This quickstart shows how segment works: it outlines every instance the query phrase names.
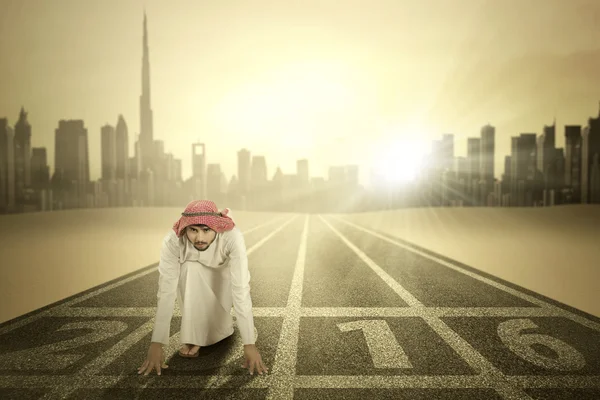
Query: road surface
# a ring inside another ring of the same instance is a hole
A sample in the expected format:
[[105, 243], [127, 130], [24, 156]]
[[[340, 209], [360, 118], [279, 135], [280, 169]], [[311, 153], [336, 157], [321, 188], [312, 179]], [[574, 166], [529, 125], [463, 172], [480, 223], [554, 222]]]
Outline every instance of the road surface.
[[297, 215], [269, 221], [244, 232], [249, 258], [252, 297], [258, 348], [270, 373], [261, 376], [242, 369], [243, 349], [237, 329], [232, 337], [201, 350], [199, 358], [185, 359], [178, 356], [180, 315], [177, 307], [173, 318], [167, 364], [161, 376], [136, 374], [145, 357], [152, 332], [158, 280], [157, 264], [0, 325], [0, 399], [302, 399], [600, 399], [600, 319], [594, 317], [432, 253], [366, 227], [357, 226], [336, 215]]

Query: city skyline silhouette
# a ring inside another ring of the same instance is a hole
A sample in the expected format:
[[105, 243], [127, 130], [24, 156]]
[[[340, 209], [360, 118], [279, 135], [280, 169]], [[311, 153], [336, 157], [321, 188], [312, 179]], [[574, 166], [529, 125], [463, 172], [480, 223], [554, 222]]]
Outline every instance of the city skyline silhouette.
[[[600, 155], [599, 107], [598, 119], [588, 118], [588, 125], [564, 124], [564, 147], [557, 147], [562, 135], [557, 131], [556, 112], [552, 124], [544, 124], [542, 135], [521, 131], [510, 136], [510, 154], [497, 154], [506, 144], [490, 122], [480, 128], [480, 138], [471, 135], [461, 140], [453, 133], [437, 133], [442, 137], [425, 146], [423, 138], [402, 139], [401, 135], [393, 130], [382, 140], [375, 160], [370, 163], [360, 159], [345, 163], [336, 163], [336, 154], [344, 152], [333, 147], [323, 160], [312, 159], [297, 151], [295, 172], [271, 162], [272, 154], [266, 156], [252, 146], [241, 147], [229, 142], [227, 147], [237, 153], [237, 173], [227, 173], [224, 167], [225, 150], [215, 145], [214, 156], [206, 135], [199, 135], [199, 141], [186, 144], [192, 147], [191, 176], [184, 175], [186, 157], [165, 150], [172, 147], [170, 141], [156, 138], [155, 132], [148, 22], [144, 7], [142, 40], [141, 91], [139, 98], [139, 133], [131, 133], [123, 113], [119, 113], [115, 125], [106, 123], [101, 126], [100, 146], [92, 140], [94, 127], [89, 127], [83, 119], [61, 118], [55, 131], [55, 148], [32, 147], [32, 128], [23, 104], [13, 131], [7, 117], [0, 120], [0, 180], [1, 204], [4, 211], [84, 207], [173, 205], [196, 198], [212, 197], [242, 207], [277, 208], [273, 203], [289, 201], [296, 204], [303, 201], [320, 202], [318, 192], [329, 199], [324, 203], [336, 203], [328, 192], [339, 191], [338, 185], [346, 186], [342, 193], [363, 196], [366, 188], [388, 198], [387, 207], [403, 206], [442, 205], [527, 206], [600, 201], [600, 173], [597, 159]], [[99, 149], [101, 154], [101, 176], [94, 180], [91, 171], [98, 168], [90, 160], [96, 157]], [[396, 205], [393, 192], [402, 186], [404, 201]], [[314, 173], [317, 161], [329, 168], [326, 174]], [[303, 195], [286, 195], [285, 191], [310, 192], [310, 201]], [[353, 210], [371, 208], [360, 202]], [[202, 154], [196, 155], [196, 147], [202, 147]], [[36, 183], [32, 184], [32, 164], [34, 171]], [[461, 147], [468, 153], [459, 157]], [[365, 182], [365, 169], [371, 179]], [[54, 199], [55, 191], [62, 200]], [[274, 195], [280, 200], [268, 200]], [[134, 152], [129, 152], [133, 141]], [[503, 161], [503, 168], [496, 168]]]
[[[223, 142], [238, 149], [247, 148], [270, 159], [269, 176], [279, 165], [284, 173], [293, 173], [296, 159], [310, 158], [312, 175], [326, 178], [331, 150], [340, 149], [330, 164], [355, 164], [360, 159], [360, 183], [367, 185], [377, 151], [387, 146], [388, 137], [418, 141], [425, 148], [444, 134], [455, 134], [456, 156], [466, 156], [467, 138], [477, 136], [487, 122], [497, 128], [496, 172], [503, 167], [502, 157], [510, 152], [510, 137], [529, 132], [539, 133], [556, 118], [559, 133], [568, 125], [584, 125], [588, 117], [596, 115], [598, 95], [582, 88], [595, 86], [593, 68], [600, 60], [594, 51], [596, 32], [587, 30], [585, 20], [597, 18], [598, 8], [594, 3], [579, 1], [567, 7], [557, 2], [539, 9], [536, 2], [524, 2], [519, 12], [487, 3], [463, 2], [473, 13], [462, 18], [463, 27], [449, 26], [453, 9], [438, 5], [439, 15], [429, 13], [427, 5], [381, 3], [378, 8], [361, 9], [363, 26], [373, 26], [358, 41], [350, 26], [359, 11], [350, 3], [336, 22], [322, 20], [335, 10], [324, 4], [319, 15], [309, 7], [291, 12], [282, 5], [261, 10], [274, 18], [261, 21], [264, 30], [273, 29], [284, 40], [291, 40], [288, 55], [277, 58], [284, 44], [274, 40], [258, 42], [252, 57], [240, 45], [245, 42], [240, 32], [251, 36], [259, 33], [251, 28], [261, 20], [242, 6], [209, 8], [184, 1], [168, 11], [150, 1], [122, 3], [119, 14], [111, 16], [114, 28], [99, 37], [93, 12], [75, 2], [62, 2], [64, 15], [47, 14], [56, 6], [14, 2], [5, 2], [4, 29], [11, 32], [0, 43], [13, 56], [0, 70], [0, 75], [21, 77], [8, 80], [7, 96], [0, 100], [1, 115], [13, 124], [22, 105], [28, 110], [34, 133], [32, 147], [47, 147], [50, 167], [54, 167], [53, 133], [60, 119], [83, 119], [92, 143], [99, 143], [101, 126], [114, 123], [122, 113], [132, 138], [139, 134], [139, 105], [142, 33], [140, 27], [144, 9], [150, 16], [150, 54], [155, 139], [166, 141], [166, 150], [182, 160], [184, 177], [191, 174], [190, 142], [199, 141], [222, 153], [211, 152], [229, 178], [237, 172], [235, 153], [224, 149]], [[98, 179], [101, 173], [99, 150], [90, 152], [90, 179]], [[27, 62], [23, 52], [33, 40], [37, 44], [26, 52], [46, 64], [46, 76], [32, 70], [41, 64]], [[383, 29], [392, 17], [402, 20], [410, 16], [414, 22], [392, 32]], [[196, 23], [169, 25], [173, 15], [181, 15], [187, 9]], [[559, 23], [569, 34], [557, 42], [550, 22]], [[521, 41], [513, 40], [515, 35], [527, 30], [543, 29]], [[51, 21], [65, 27], [60, 33], [44, 32]], [[60, 82], [64, 82], [59, 100], [47, 95]], [[190, 29], [214, 30], [215, 35], [190, 35]], [[98, 2], [94, 11], [100, 16], [113, 11]], [[315, 31], [303, 30], [303, 19], [314, 23]], [[520, 23], [535, 12], [532, 28]], [[437, 22], [438, 31], [427, 30], [425, 22]], [[564, 147], [563, 135], [557, 133], [556, 147]], [[226, 16], [241, 23], [237, 33]], [[418, 69], [433, 62], [440, 70]], [[109, 101], [98, 102], [111, 86]], [[53, 60], [66, 67], [55, 73]], [[291, 25], [286, 31], [278, 28], [286, 21]], [[129, 152], [134, 153], [134, 139], [129, 140]], [[234, 127], [213, 122], [217, 117]], [[331, 22], [336, 31], [324, 29]], [[202, 55], [188, 53], [195, 47]], [[440, 43], [452, 43], [444, 51]], [[30, 90], [22, 86], [29, 79]], [[421, 86], [429, 80], [432, 87]], [[85, 36], [85, 48], [79, 45]], [[358, 95], [364, 102], [355, 102]]]

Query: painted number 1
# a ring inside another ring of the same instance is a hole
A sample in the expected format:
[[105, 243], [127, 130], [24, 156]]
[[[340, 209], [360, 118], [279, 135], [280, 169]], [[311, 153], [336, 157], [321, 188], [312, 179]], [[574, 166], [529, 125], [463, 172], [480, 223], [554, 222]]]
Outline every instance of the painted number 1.
[[[513, 319], [501, 323], [498, 327], [498, 335], [505, 346], [514, 353], [526, 361], [543, 368], [564, 371], [573, 371], [581, 369], [586, 365], [583, 355], [573, 347], [558, 339], [548, 335], [532, 333], [523, 333], [522, 330], [538, 328], [530, 319]], [[385, 320], [359, 320], [336, 325], [343, 332], [362, 330], [375, 368], [414, 368]], [[539, 353], [534, 349], [534, 345], [543, 346], [553, 351], [558, 357], [549, 357]]]
[[375, 368], [413, 368], [407, 356], [397, 341], [396, 338], [385, 320], [359, 320], [351, 322], [337, 324], [337, 326], [342, 332], [346, 332], [356, 330], [362, 330]]

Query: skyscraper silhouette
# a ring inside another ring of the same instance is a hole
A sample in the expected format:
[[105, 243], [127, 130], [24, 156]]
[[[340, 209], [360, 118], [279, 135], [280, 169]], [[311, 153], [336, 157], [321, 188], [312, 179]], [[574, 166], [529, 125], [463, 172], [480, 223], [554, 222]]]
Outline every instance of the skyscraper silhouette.
[[480, 155], [480, 162], [479, 166], [480, 174], [480, 181], [482, 181], [484, 191], [480, 196], [484, 205], [487, 205], [486, 196], [493, 191], [494, 185], [495, 167], [494, 169], [495, 161], [495, 128], [489, 124], [488, 124], [481, 128]]
[[310, 181], [309, 170], [309, 163], [308, 159], [300, 159], [302, 160], [297, 160], [297, 174], [300, 182], [304, 189], [307, 187]]
[[31, 186], [31, 127], [27, 119], [27, 114], [22, 106], [20, 111], [19, 118], [15, 125], [14, 148], [15, 191], [16, 201], [19, 204], [23, 204], [25, 194], [25, 190]]
[[581, 169], [582, 165], [581, 154], [581, 146], [582, 142], [581, 129], [581, 125], [567, 125], [565, 128], [565, 171], [564, 182], [565, 186], [573, 189], [569, 201], [579, 203], [581, 200]]
[[123, 116], [119, 115], [116, 127], [116, 178], [124, 180], [126, 182], [129, 176], [129, 166], [128, 157], [129, 151], [128, 132], [128, 128]]
[[153, 167], [152, 156], [154, 152], [153, 145], [153, 113], [151, 107], [150, 74], [149, 52], [147, 26], [147, 18], [144, 12], [143, 31], [143, 46], [142, 69], [142, 92], [140, 96], [140, 133], [139, 137], [141, 154], [141, 166], [142, 170]]
[[53, 180], [59, 185], [54, 187], [62, 192], [60, 200], [65, 208], [78, 207], [85, 207], [87, 200], [87, 191], [90, 180], [88, 145], [88, 132], [84, 125], [83, 120], [59, 120], [59, 126], [55, 131], [55, 170]]
[[586, 204], [591, 203], [600, 204], [600, 114], [600, 110], [597, 118], [589, 118], [587, 126], [583, 129], [582, 136], [582, 166], [581, 185], [582, 190], [581, 197], [582, 203]]
[[47, 162], [47, 152], [45, 147], [32, 147], [31, 168], [31, 174], [32, 186], [35, 190], [39, 190], [48, 189], [49, 187], [50, 169]]
[[478, 184], [480, 177], [481, 143], [481, 138], [471, 138], [473, 137], [467, 139], [467, 162], [468, 166], [467, 187], [467, 192], [470, 205], [478, 205]]
[[205, 198], [207, 185], [206, 174], [206, 167], [207, 163], [206, 152], [206, 148], [204, 143], [192, 143], [192, 183], [193, 191], [192, 191], [194, 198]]
[[14, 132], [8, 123], [8, 118], [1, 118], [0, 121], [0, 209], [4, 212], [15, 212], [15, 181], [14, 158]]
[[556, 121], [552, 125], [543, 127], [543, 133], [539, 136], [539, 140], [537, 144], [537, 157], [536, 161], [538, 170], [543, 174], [544, 182], [544, 188], [549, 188], [551, 179], [548, 173], [548, 168], [553, 162], [556, 156], [555, 147], [555, 135]]
[[116, 132], [114, 127], [106, 123], [101, 129], [101, 177], [103, 181], [112, 181], [116, 180], [117, 159], [116, 154]]

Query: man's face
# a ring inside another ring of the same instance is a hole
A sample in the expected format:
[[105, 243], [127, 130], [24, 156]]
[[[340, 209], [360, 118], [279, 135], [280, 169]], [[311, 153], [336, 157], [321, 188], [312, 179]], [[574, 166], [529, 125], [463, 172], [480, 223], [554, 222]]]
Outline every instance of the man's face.
[[186, 233], [187, 237], [197, 250], [204, 251], [209, 248], [210, 244], [214, 241], [217, 233], [205, 225], [195, 226], [188, 226], [186, 229]]

